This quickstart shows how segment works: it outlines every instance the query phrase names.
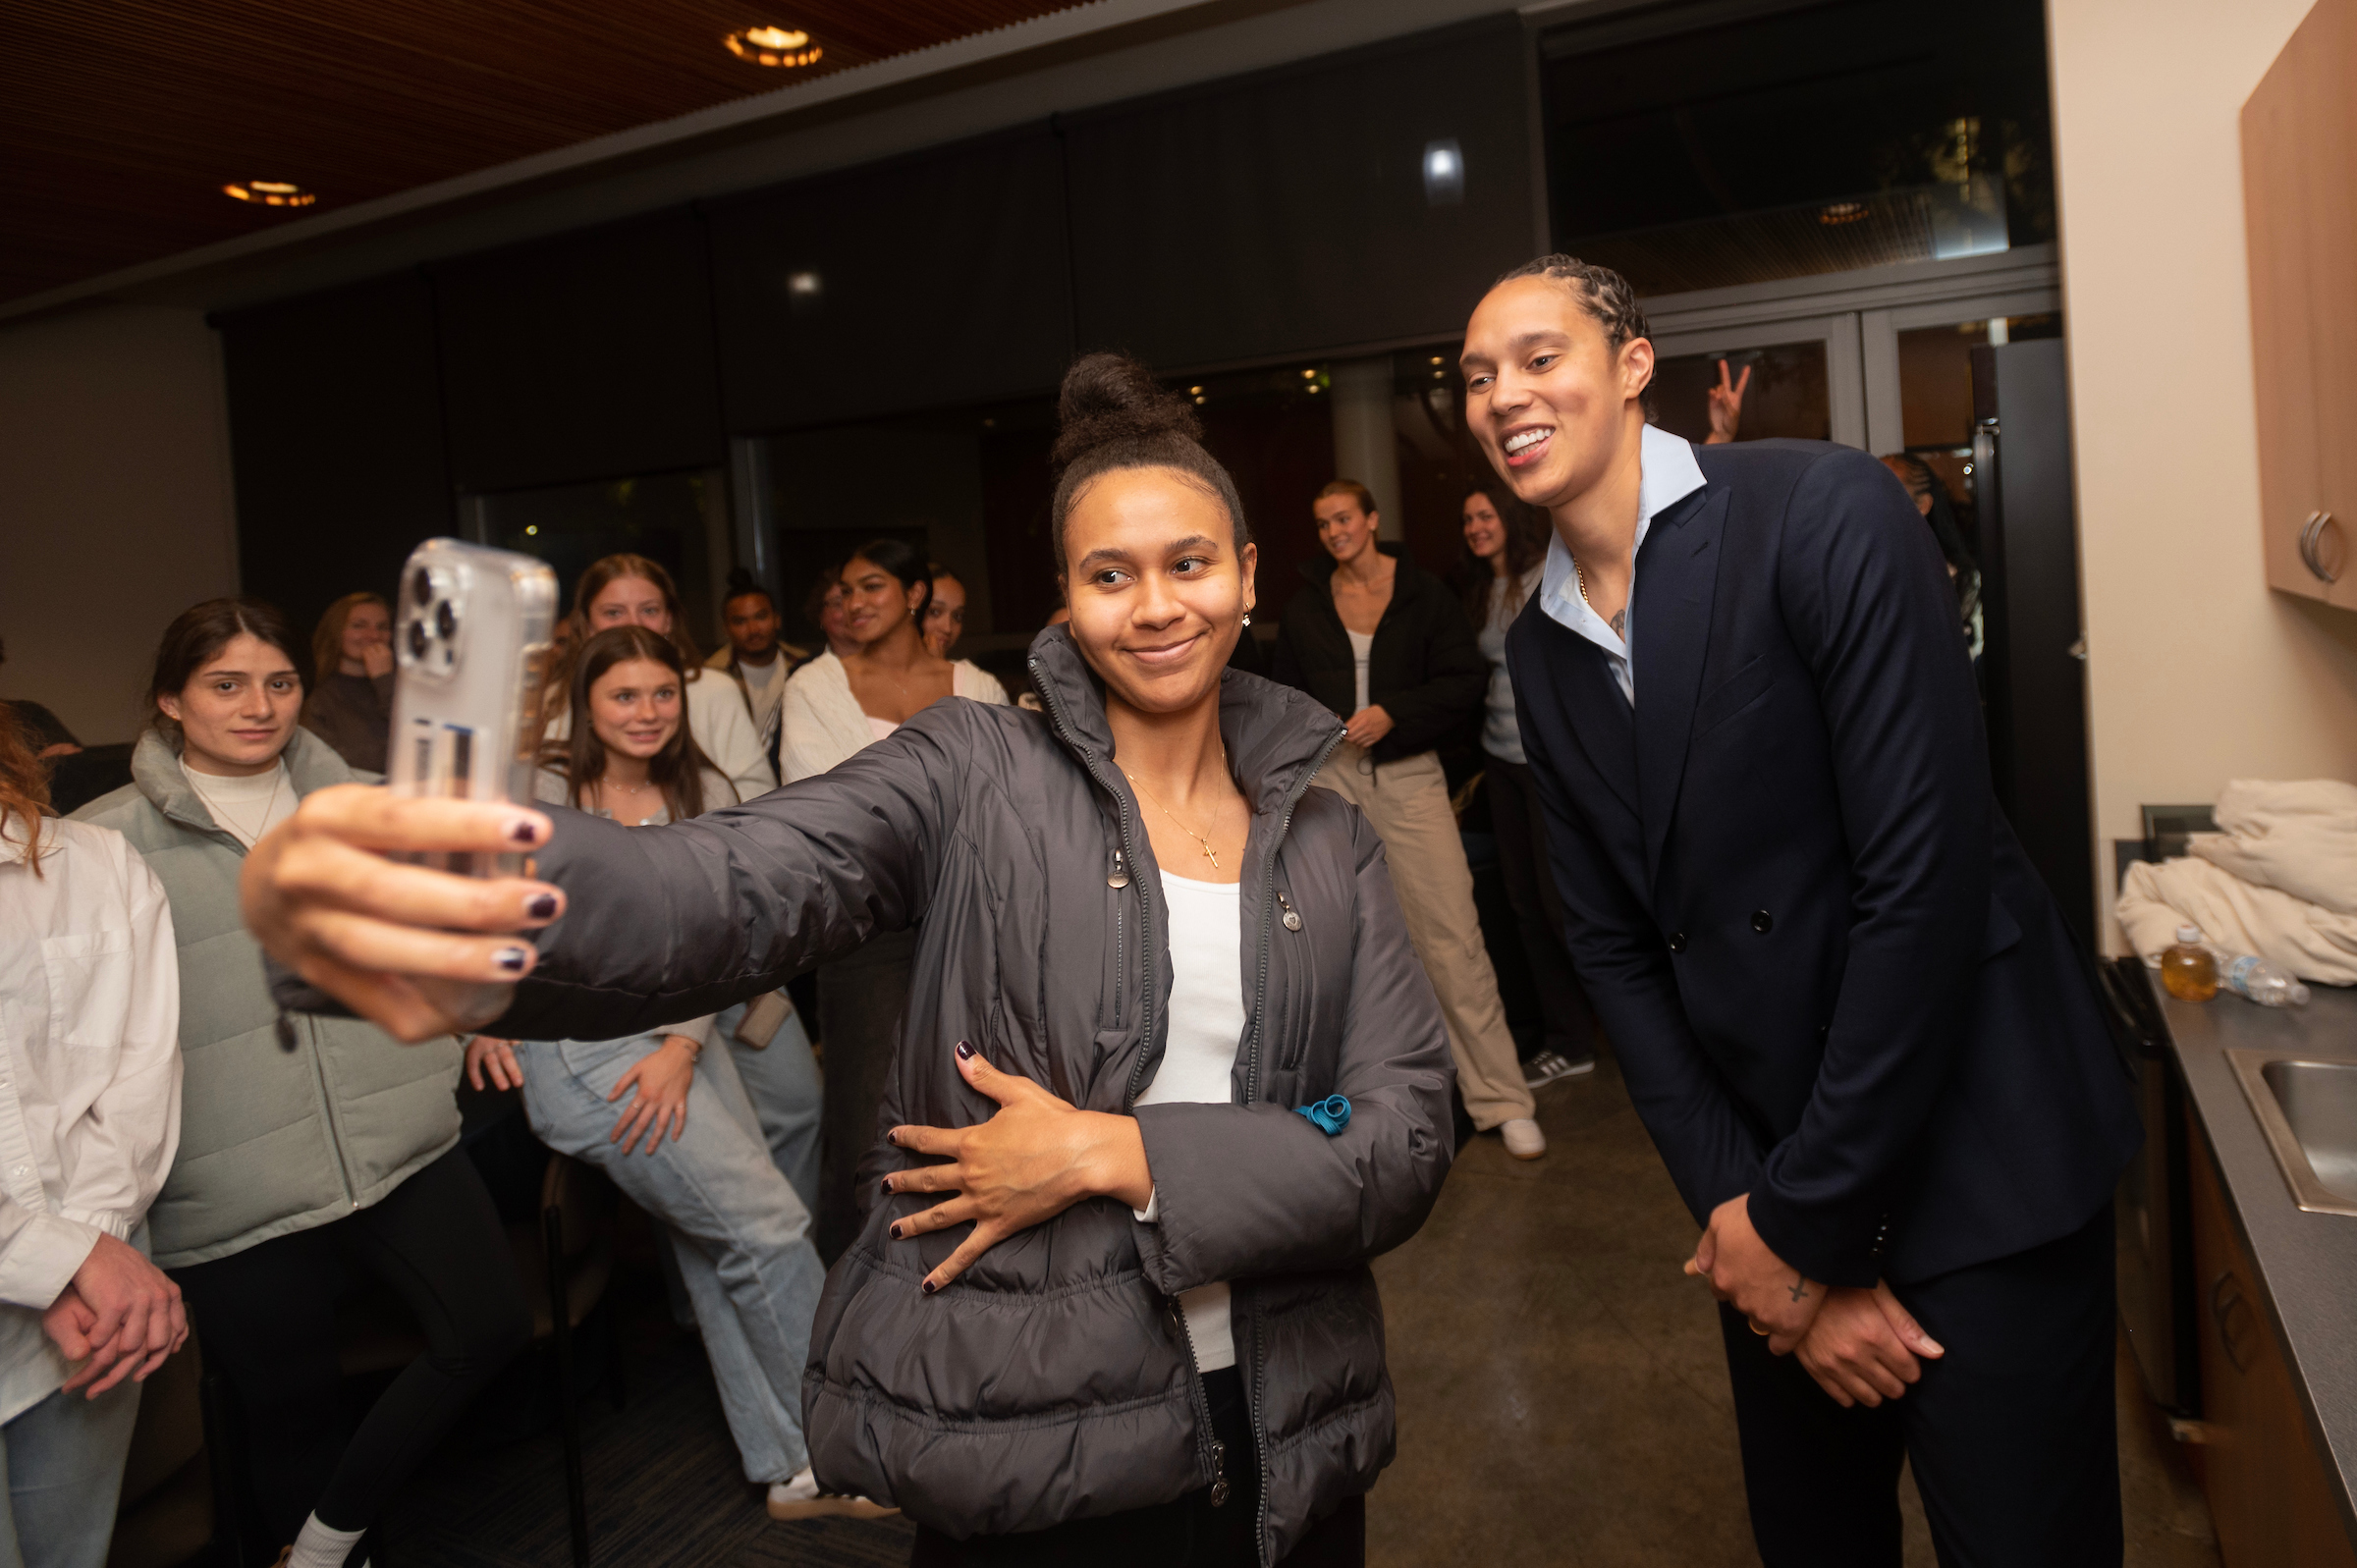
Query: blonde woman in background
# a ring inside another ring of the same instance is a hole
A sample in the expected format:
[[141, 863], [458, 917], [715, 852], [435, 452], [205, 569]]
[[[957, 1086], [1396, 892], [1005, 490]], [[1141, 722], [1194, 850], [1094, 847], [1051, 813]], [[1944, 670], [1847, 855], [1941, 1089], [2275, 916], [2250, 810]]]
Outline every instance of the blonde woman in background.
[[702, 654], [685, 628], [679, 593], [667, 568], [647, 558], [625, 552], [593, 562], [576, 584], [566, 650], [553, 658], [542, 700], [549, 741], [561, 743], [569, 734], [573, 653], [598, 633], [618, 625], [638, 624], [669, 640], [678, 650], [686, 673], [685, 698], [688, 729], [701, 751], [730, 783], [740, 799], [749, 800], [774, 788], [778, 783], [761, 739], [736, 682], [703, 668]]
[[321, 617], [312, 641], [313, 678], [299, 721], [354, 768], [380, 775], [385, 773], [392, 704], [394, 663], [391, 640], [391, 613], [383, 596], [362, 590], [336, 600]]

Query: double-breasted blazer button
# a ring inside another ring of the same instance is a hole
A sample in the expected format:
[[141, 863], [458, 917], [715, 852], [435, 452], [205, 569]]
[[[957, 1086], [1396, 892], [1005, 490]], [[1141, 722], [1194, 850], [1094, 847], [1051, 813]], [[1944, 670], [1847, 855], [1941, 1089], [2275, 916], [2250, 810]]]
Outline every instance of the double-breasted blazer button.
[[1763, 909], [1755, 911], [1751, 917], [1751, 925], [1756, 933], [1766, 934], [1772, 931], [1774, 923], [1773, 918], [1769, 912]]
[[1673, 954], [1682, 952], [1686, 945], [1686, 938], [1684, 932], [1674, 931], [1668, 936], [1667, 943], [1669, 950]]

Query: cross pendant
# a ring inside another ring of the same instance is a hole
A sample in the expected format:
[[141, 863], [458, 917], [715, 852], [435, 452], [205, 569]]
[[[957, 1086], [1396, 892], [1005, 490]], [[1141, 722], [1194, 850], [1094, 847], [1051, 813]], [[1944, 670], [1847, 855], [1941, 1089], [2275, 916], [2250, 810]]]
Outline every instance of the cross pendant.
[[1215, 852], [1207, 840], [1204, 845], [1204, 852], [1216, 870], [1220, 868]]

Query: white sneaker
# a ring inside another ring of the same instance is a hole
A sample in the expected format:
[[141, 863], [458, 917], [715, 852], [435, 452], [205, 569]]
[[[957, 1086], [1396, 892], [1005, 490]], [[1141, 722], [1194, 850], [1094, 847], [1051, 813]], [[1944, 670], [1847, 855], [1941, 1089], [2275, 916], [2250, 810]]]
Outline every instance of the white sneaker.
[[1530, 1118], [1513, 1118], [1503, 1123], [1499, 1129], [1507, 1151], [1512, 1157], [1521, 1160], [1536, 1160], [1546, 1153], [1547, 1141], [1537, 1122]]
[[771, 1484], [768, 1488], [766, 1506], [768, 1514], [775, 1520], [789, 1521], [830, 1516], [873, 1519], [898, 1514], [898, 1509], [884, 1507], [862, 1496], [823, 1493], [818, 1487], [812, 1468], [806, 1467], [789, 1481]]

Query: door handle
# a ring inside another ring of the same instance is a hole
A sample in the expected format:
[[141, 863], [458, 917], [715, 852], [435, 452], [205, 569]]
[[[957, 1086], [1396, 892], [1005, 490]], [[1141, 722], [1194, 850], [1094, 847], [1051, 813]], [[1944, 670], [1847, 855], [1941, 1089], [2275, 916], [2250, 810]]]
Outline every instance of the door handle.
[[2234, 1272], [2230, 1270], [2218, 1275], [2210, 1293], [2214, 1319], [2222, 1352], [2238, 1373], [2248, 1373], [2250, 1360], [2249, 1333], [2256, 1325], [2255, 1315]]
[[2328, 526], [2337, 526], [2336, 520], [2329, 511], [2318, 511], [2311, 514], [2301, 529], [2298, 539], [2298, 551], [2301, 562], [2316, 578], [2329, 585], [2335, 583], [2337, 574], [2324, 566], [2321, 556], [2321, 544], [2324, 531]]

